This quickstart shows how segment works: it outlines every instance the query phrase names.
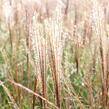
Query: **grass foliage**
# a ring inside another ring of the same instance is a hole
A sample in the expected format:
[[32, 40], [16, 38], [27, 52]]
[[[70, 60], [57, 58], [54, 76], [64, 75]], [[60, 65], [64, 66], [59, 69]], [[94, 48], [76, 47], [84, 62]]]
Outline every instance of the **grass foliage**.
[[[109, 109], [109, 93], [108, 89], [109, 85], [109, 0], [52, 0], [44, 0], [43, 2], [36, 0], [0, 0], [0, 109]], [[55, 7], [55, 8], [51, 9], [51, 7]], [[56, 7], [54, 5], [57, 3]]]

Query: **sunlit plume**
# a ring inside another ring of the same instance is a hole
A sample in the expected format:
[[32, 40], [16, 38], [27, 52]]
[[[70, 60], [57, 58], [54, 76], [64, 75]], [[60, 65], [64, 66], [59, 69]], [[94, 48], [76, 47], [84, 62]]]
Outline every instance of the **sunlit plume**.
[[12, 11], [12, 10], [11, 6], [6, 3], [5, 3], [3, 7], [4, 13], [4, 15], [6, 19], [7, 21], [11, 15]]

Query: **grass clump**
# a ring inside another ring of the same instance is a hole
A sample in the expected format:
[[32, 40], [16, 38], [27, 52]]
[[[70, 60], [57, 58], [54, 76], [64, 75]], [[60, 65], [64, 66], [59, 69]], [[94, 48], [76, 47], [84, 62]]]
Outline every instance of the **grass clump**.
[[108, 21], [109, 7], [108, 9], [109, 2], [105, 0], [64, 0], [47, 0], [43, 2], [35, 0], [0, 0], [0, 109], [65, 109], [108, 109], [109, 105], [109, 94], [108, 90], [109, 84], [109, 48], [108, 50], [109, 42], [109, 25]]

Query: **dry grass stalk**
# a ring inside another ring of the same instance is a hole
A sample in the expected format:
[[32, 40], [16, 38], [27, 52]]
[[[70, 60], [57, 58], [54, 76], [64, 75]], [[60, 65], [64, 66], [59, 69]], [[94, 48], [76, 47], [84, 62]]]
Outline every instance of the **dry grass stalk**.
[[8, 81], [15, 85], [21, 88], [34, 95], [37, 97], [38, 97], [50, 105], [57, 109], [61, 109], [54, 104], [43, 97], [33, 91], [26, 87], [20, 84], [10, 80]]
[[1, 80], [0, 82], [0, 86], [2, 86], [6, 93], [13, 105], [14, 109], [19, 109], [19, 108], [16, 103], [12, 96], [11, 95], [8, 89]]
[[[42, 94], [44, 98], [47, 98], [47, 94], [46, 89], [47, 85], [46, 87], [46, 67], [47, 61], [46, 63], [47, 57], [47, 52], [46, 54], [47, 51], [46, 46], [47, 46], [45, 37], [46, 33], [44, 32], [45, 30], [44, 29], [44, 25], [39, 23], [38, 21], [36, 26], [35, 24], [32, 30], [34, 34], [30, 37], [33, 37], [31, 38], [33, 42], [33, 46], [32, 44], [33, 48], [33, 51], [36, 59], [37, 57], [39, 58], [37, 59], [36, 60], [36, 66], [40, 68], [38, 69], [41, 77], [42, 89]], [[46, 108], [46, 104], [44, 100], [43, 103], [43, 108]], [[33, 21], [34, 23], [34, 20]]]
[[[104, 46], [105, 46], [104, 48], [102, 44], [101, 47], [101, 51], [100, 49], [101, 53], [101, 62], [102, 70], [103, 74], [101, 75], [102, 81], [102, 102], [104, 107], [107, 106], [108, 98], [108, 87], [109, 75], [108, 67], [109, 68], [108, 64], [109, 66], [108, 59], [109, 61], [108, 56], [108, 49], [107, 51], [105, 47], [107, 47], [106, 42]], [[101, 43], [103, 43], [102, 41]], [[108, 39], [107, 38], [107, 40], [108, 40]], [[106, 41], [106, 40], [105, 39], [105, 41]]]
[[[37, 93], [37, 76], [35, 76], [34, 83], [34, 92]], [[35, 105], [36, 97], [37, 96], [33, 95], [33, 102], [32, 109], [35, 109]]]
[[49, 44], [50, 50], [50, 55], [49, 53], [50, 58], [49, 56], [50, 62], [50, 64], [52, 69], [53, 77], [55, 88], [56, 98], [57, 106], [60, 107], [60, 101], [59, 88], [59, 82], [58, 78], [59, 78], [57, 73], [58, 73], [56, 69], [56, 65], [55, 60], [56, 57], [54, 56], [54, 52], [51, 47], [52, 47], [51, 42], [49, 42], [50, 46]]
[[[46, 98], [47, 98], [46, 87], [46, 41], [42, 39], [39, 38], [37, 42], [38, 42], [38, 49], [37, 47], [39, 56], [40, 69], [42, 82], [42, 89], [43, 97]], [[45, 101], [43, 105], [44, 107], [45, 109], [46, 107]]]
[[30, 68], [29, 59], [29, 55], [28, 51], [30, 47], [30, 43], [29, 45], [30, 39], [29, 26], [29, 22], [30, 24], [29, 20], [28, 16], [29, 18], [29, 14], [27, 10], [27, 8], [25, 14], [26, 12], [26, 39], [27, 53], [27, 69], [28, 79], [29, 81], [30, 72]]

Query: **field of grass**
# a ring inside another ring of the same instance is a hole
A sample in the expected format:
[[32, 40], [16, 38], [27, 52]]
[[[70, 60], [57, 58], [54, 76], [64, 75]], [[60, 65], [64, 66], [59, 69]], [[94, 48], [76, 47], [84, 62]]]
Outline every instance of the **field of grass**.
[[[0, 0], [0, 109], [109, 109], [109, 93], [108, 89], [109, 85], [109, 0], [50, 0], [45, 0], [40, 3], [41, 0]], [[53, 9], [50, 8], [54, 6]], [[56, 6], [53, 5], [56, 3]]]

